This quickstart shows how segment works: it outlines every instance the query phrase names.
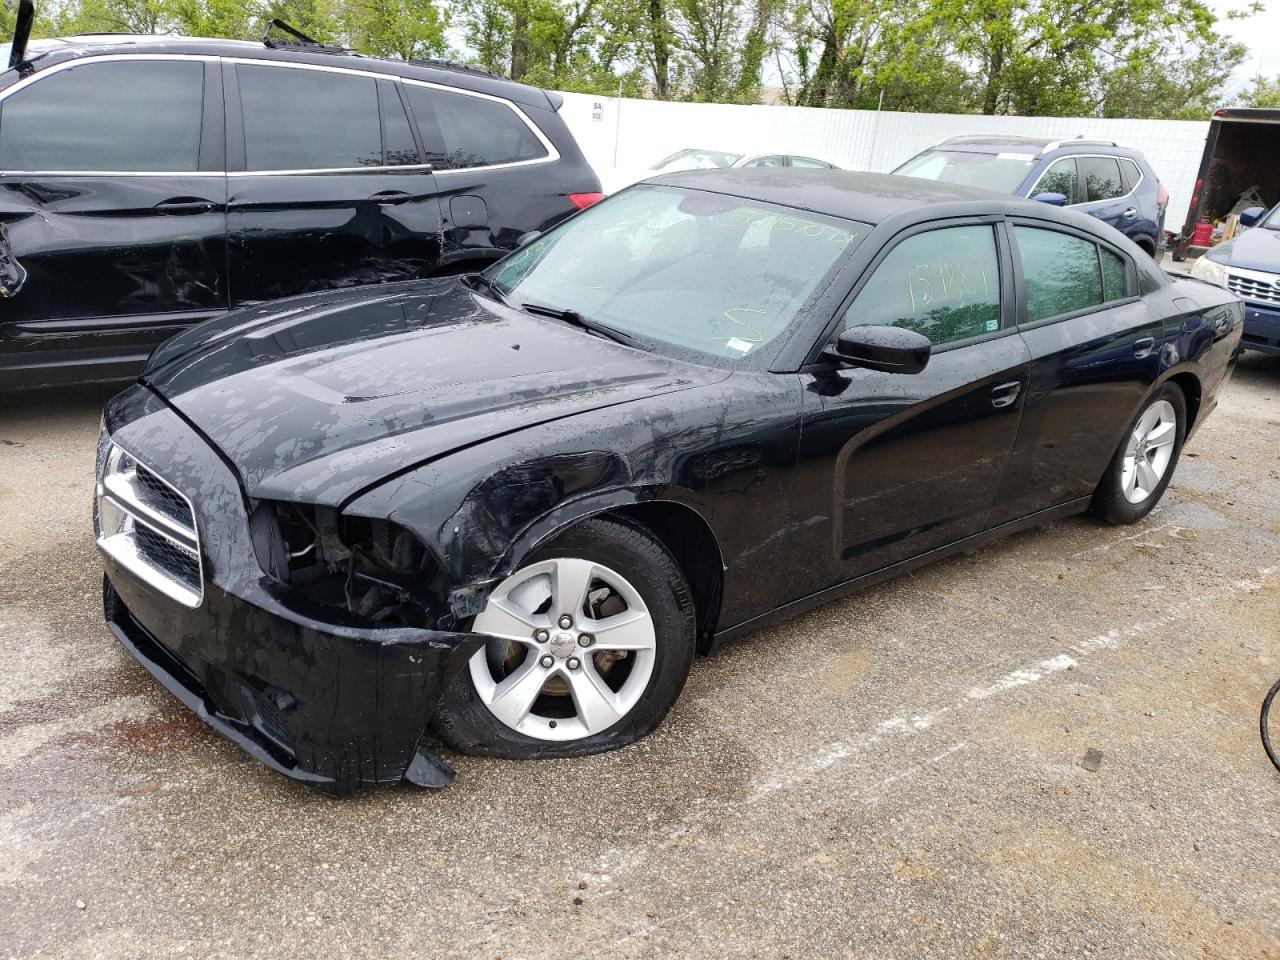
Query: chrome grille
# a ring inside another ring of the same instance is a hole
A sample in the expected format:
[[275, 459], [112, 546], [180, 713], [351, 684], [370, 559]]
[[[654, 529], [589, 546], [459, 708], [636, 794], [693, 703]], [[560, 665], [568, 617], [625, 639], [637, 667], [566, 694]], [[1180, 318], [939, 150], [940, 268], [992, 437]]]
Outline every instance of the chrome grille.
[[1226, 272], [1228, 288], [1242, 298], [1259, 302], [1280, 304], [1280, 274], [1231, 267], [1227, 267]]
[[199, 539], [193, 509], [189, 500], [170, 484], [118, 445], [111, 443], [101, 461], [95, 516], [95, 532], [100, 548], [129, 571], [160, 592], [187, 606], [199, 606], [204, 591]]

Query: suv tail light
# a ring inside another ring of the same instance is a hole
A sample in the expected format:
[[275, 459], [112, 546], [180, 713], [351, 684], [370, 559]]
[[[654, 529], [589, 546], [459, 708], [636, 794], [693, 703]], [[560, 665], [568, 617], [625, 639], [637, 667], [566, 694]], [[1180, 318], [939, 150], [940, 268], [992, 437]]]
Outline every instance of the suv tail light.
[[604, 198], [604, 194], [600, 192], [592, 192], [588, 193], [572, 193], [568, 194], [568, 198], [578, 210], [582, 210], [600, 201]]
[[1168, 190], [1162, 183], [1157, 183], [1157, 203], [1159, 207], [1163, 207], [1167, 205], [1170, 196]]

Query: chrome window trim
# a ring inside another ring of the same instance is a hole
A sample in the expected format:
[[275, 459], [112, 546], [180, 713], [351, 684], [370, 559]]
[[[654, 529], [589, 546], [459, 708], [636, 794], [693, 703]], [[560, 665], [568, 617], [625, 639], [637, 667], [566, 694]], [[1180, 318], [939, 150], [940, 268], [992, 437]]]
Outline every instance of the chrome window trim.
[[205, 54], [168, 54], [139, 52], [123, 54], [99, 54], [63, 61], [24, 78], [0, 92], [0, 105], [9, 97], [49, 76], [64, 70], [95, 63], [126, 61], [183, 61], [229, 63], [341, 74], [415, 85], [502, 104], [514, 113], [531, 131], [547, 152], [546, 156], [527, 160], [460, 168], [436, 168], [433, 164], [284, 170], [208, 171], [128, 171], [72, 170], [45, 171], [3, 170], [0, 175], [55, 177], [97, 176], [126, 177], [232, 177], [394, 172], [418, 170], [440, 175], [520, 167], [559, 161], [561, 156], [553, 143], [516, 103], [500, 97], [423, 80], [336, 65], [296, 63], [245, 57], [227, 57]]
[[[1074, 160], [1094, 158], [1112, 159], [1117, 161], [1130, 160], [1138, 170], [1139, 178], [1128, 192], [1106, 200], [1084, 201], [1069, 206], [1073, 208], [1082, 208], [1101, 203], [1109, 203], [1124, 199], [1135, 194], [1138, 188], [1145, 180], [1145, 173], [1140, 164], [1130, 158], [1108, 154], [1082, 154], [1069, 155], [1054, 159], [1038, 179], [1028, 194], [1028, 199], [1035, 196], [1042, 181], [1055, 164], [1062, 160], [1070, 159]], [[1080, 184], [1081, 189], [1085, 190], [1085, 184]], [[1071, 144], [1077, 141], [1066, 141]]]

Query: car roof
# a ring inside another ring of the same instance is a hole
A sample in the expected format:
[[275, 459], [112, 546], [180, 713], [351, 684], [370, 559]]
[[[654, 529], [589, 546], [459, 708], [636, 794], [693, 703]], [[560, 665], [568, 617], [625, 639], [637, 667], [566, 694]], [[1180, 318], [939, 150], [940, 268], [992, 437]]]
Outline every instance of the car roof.
[[1110, 140], [1080, 136], [1063, 139], [1006, 135], [971, 135], [950, 138], [934, 145], [930, 150], [937, 150], [992, 154], [1008, 152], [1030, 154], [1042, 159], [1051, 156], [1058, 156], [1076, 153], [1101, 154], [1143, 159], [1143, 155], [1137, 150], [1121, 146]]
[[[759, 168], [718, 168], [666, 174], [650, 179], [646, 183], [698, 189], [788, 206], [866, 223], [877, 224], [899, 214], [947, 203], [980, 202], [987, 207], [1029, 203], [1005, 194], [974, 187], [909, 177], [831, 169]], [[1033, 208], [1039, 212], [1045, 205], [1036, 203]]]
[[90, 34], [32, 41], [27, 50], [27, 61], [36, 71], [70, 60], [94, 56], [135, 54], [139, 53], [216, 56], [345, 68], [421, 80], [497, 96], [525, 105], [557, 110], [562, 101], [541, 89], [516, 82], [464, 65], [432, 60], [384, 60], [318, 44], [280, 43], [272, 46], [253, 41], [160, 35], [114, 34]]

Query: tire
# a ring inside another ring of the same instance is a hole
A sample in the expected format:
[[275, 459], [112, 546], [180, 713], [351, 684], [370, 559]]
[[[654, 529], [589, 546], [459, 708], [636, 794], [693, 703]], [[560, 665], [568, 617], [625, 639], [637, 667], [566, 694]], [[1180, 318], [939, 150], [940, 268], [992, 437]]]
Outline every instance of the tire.
[[[1090, 510], [1097, 516], [1115, 525], [1135, 523], [1147, 515], [1162, 498], [1177, 465], [1185, 436], [1187, 420], [1186, 401], [1180, 387], [1171, 383], [1165, 385], [1150, 398], [1127, 427], [1123, 438], [1094, 494]], [[1162, 431], [1156, 436], [1162, 420], [1167, 423], [1170, 412], [1172, 419], [1167, 461], [1162, 459], [1165, 444], [1156, 442], [1167, 435]], [[1138, 456], [1146, 458], [1148, 467], [1157, 473], [1157, 482], [1150, 484], [1151, 474], [1141, 472]]]
[[[586, 756], [625, 746], [647, 735], [664, 719], [684, 686], [695, 652], [695, 613], [691, 593], [683, 573], [671, 554], [643, 528], [616, 519], [585, 519], [527, 558], [520, 569], [496, 587], [471, 629], [503, 635], [477, 653], [450, 683], [432, 724], [445, 745], [464, 753], [518, 759]], [[567, 597], [585, 592], [586, 602], [577, 604], [573, 628], [560, 630], [559, 618], [575, 607], [571, 600], [562, 608], [555, 593], [560, 582]], [[612, 645], [629, 644], [624, 651]]]

